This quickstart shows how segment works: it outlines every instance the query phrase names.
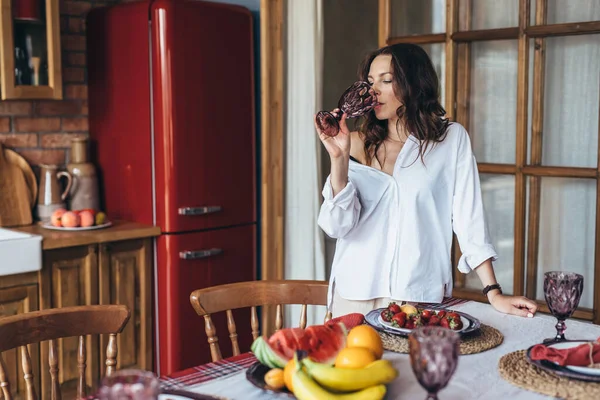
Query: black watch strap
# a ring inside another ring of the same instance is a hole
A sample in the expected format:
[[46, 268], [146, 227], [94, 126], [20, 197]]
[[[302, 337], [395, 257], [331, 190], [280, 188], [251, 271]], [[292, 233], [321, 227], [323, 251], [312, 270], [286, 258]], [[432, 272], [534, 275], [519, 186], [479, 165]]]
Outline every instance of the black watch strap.
[[487, 285], [483, 290], [483, 294], [486, 295], [487, 295], [488, 292], [492, 290], [497, 289], [499, 290], [500, 294], [502, 294], [502, 290], [500, 285], [498, 283], [491, 285]]

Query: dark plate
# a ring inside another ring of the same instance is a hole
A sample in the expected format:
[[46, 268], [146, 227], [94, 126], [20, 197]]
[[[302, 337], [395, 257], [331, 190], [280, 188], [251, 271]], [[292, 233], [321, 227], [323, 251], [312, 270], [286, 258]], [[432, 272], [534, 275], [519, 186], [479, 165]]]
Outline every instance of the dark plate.
[[[572, 370], [554, 363], [550, 361], [544, 360], [532, 360], [530, 356], [531, 349], [535, 346], [531, 346], [531, 347], [527, 349], [526, 356], [527, 361], [531, 364], [544, 370], [545, 371], [558, 376], [589, 382], [600, 382], [600, 376], [594, 375], [590, 375], [578, 372]], [[584, 340], [568, 340], [567, 342], [580, 342]], [[554, 343], [541, 343], [546, 346], [553, 344]]]
[[[412, 330], [407, 329], [399, 330], [386, 326], [379, 321], [379, 317], [384, 308], [380, 308], [371, 311], [365, 316], [365, 320], [369, 325], [378, 330], [392, 335], [403, 336], [408, 336]], [[457, 313], [464, 320], [468, 320], [468, 325], [463, 324], [463, 329], [458, 333], [463, 336], [471, 334], [479, 330], [481, 325], [480, 321], [476, 318], [468, 314], [447, 308], [443, 307], [427, 307], [418, 309], [425, 309], [437, 311], [442, 310]]]
[[266, 391], [277, 393], [284, 395], [290, 398], [296, 398], [291, 392], [286, 389], [276, 390], [271, 388], [265, 384], [264, 377], [265, 375], [271, 368], [260, 363], [261, 362], [256, 362], [249, 367], [246, 372], [246, 376], [247, 380], [255, 386]]

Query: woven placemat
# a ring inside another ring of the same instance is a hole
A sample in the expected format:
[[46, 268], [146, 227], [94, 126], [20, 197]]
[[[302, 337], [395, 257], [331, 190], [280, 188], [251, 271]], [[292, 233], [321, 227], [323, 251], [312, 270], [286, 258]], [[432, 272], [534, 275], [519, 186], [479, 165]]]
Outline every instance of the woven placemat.
[[[484, 324], [482, 324], [479, 330], [467, 336], [461, 337], [460, 350], [460, 354], [465, 355], [479, 353], [496, 347], [502, 343], [504, 338], [501, 332], [494, 328]], [[408, 339], [405, 337], [389, 334], [378, 330], [378, 332], [382, 340], [384, 349], [387, 350], [402, 353], [409, 353], [409, 346]]]
[[503, 378], [515, 386], [542, 394], [565, 399], [600, 399], [600, 383], [587, 382], [561, 377], [547, 372], [529, 363], [526, 358], [526, 351], [522, 350], [504, 355], [500, 360], [498, 366], [500, 374]]

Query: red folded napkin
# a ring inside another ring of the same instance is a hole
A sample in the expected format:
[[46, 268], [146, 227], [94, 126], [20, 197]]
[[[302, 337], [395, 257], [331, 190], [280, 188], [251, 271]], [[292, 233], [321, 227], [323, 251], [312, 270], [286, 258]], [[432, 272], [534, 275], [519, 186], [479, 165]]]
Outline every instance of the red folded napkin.
[[591, 342], [567, 349], [558, 349], [539, 344], [533, 347], [530, 353], [531, 359], [536, 360], [546, 360], [557, 363], [562, 366], [568, 365], [575, 366], [588, 366], [592, 364], [600, 363], [600, 337], [595, 342]]
[[364, 323], [364, 315], [360, 313], [351, 313], [345, 315], [334, 318], [327, 322], [326, 325], [341, 322], [343, 322], [347, 330], [349, 330], [356, 326], [360, 325]]

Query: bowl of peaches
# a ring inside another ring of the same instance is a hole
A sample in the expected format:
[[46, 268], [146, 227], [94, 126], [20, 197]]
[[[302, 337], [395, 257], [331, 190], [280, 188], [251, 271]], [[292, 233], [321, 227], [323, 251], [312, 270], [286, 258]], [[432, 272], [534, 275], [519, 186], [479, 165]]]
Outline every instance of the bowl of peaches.
[[92, 209], [74, 210], [68, 210], [61, 208], [54, 211], [49, 222], [42, 222], [41, 227], [48, 229], [67, 231], [76, 231], [100, 229], [108, 227], [112, 225], [112, 222], [107, 219], [107, 215], [104, 212]]
[[390, 302], [387, 308], [374, 309], [365, 316], [365, 321], [376, 329], [395, 335], [406, 336], [410, 334], [413, 330], [421, 326], [439, 326], [456, 331], [460, 334], [468, 334], [479, 330], [481, 324], [479, 320], [473, 317], [468, 314], [442, 307], [420, 308], [410, 304], [399, 305], [395, 302]]

